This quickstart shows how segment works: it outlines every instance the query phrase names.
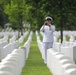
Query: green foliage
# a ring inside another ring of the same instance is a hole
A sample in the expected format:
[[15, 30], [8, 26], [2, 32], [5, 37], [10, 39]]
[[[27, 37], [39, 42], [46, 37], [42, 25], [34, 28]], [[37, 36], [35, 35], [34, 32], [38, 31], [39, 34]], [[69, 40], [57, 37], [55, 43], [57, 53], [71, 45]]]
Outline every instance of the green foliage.
[[18, 5], [16, 3], [11, 0], [11, 4], [7, 4], [5, 7], [5, 13], [8, 14], [10, 22], [13, 24], [11, 25], [15, 25], [11, 27], [17, 28], [19, 24], [19, 20], [18, 17], [19, 19], [18, 15], [20, 11], [19, 12]]
[[0, 0], [0, 27], [3, 28], [5, 23], [8, 22], [8, 17], [4, 12], [4, 8], [7, 3], [9, 3], [9, 0]]
[[[22, 24], [23, 21], [29, 22], [31, 24], [31, 28], [33, 29], [32, 27], [34, 27], [34, 29], [40, 29], [40, 28], [43, 24], [45, 20], [46, 15], [47, 16], [51, 16], [53, 19], [52, 25], [53, 23], [56, 27], [56, 30], [60, 30], [60, 26], [61, 26], [60, 22], [62, 21], [64, 26], [63, 26], [64, 28], [62, 29], [69, 30], [76, 29], [76, 27], [74, 27], [76, 24], [75, 19], [76, 21], [76, 13], [75, 15], [76, 7], [76, 0], [66, 0], [68, 1], [64, 0], [57, 0], [59, 1], [55, 0], [47, 0], [49, 1], [45, 0], [0, 0], [0, 7], [1, 5], [0, 11], [1, 11], [0, 15], [4, 16], [3, 18], [2, 16], [3, 20], [9, 18], [9, 22], [13, 23], [15, 24], [11, 24], [14, 25], [13, 27], [15, 27], [15, 25], [16, 23], [16, 29], [18, 26], [18, 29], [21, 25], [21, 29], [23, 27]], [[7, 17], [5, 17], [5, 15], [6, 13], [7, 15]], [[5, 14], [2, 14], [4, 13], [5, 11]]]

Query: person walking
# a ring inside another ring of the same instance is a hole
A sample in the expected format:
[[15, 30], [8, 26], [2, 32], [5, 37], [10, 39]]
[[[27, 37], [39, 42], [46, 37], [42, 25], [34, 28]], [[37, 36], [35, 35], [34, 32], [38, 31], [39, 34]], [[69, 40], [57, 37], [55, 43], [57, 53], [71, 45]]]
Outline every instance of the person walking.
[[55, 26], [51, 24], [53, 20], [51, 16], [50, 18], [49, 16], [45, 18], [45, 20], [44, 24], [40, 29], [41, 32], [43, 32], [43, 45], [45, 50], [44, 53], [45, 53], [44, 62], [46, 65], [47, 61], [47, 49], [52, 48], [54, 39], [53, 34], [53, 33], [55, 30]]

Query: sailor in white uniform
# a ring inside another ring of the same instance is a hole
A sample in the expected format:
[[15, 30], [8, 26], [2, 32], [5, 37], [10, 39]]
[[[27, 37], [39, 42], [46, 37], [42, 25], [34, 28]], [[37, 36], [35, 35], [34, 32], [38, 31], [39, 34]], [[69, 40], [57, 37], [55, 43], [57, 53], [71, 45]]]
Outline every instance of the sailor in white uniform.
[[41, 27], [40, 31], [44, 32], [43, 33], [43, 45], [45, 50], [44, 54], [45, 52], [45, 55], [44, 62], [47, 63], [47, 49], [52, 48], [53, 42], [54, 40], [53, 33], [55, 30], [55, 26], [53, 25], [51, 25], [52, 18], [50, 17], [46, 17], [45, 21], [46, 19], [45, 23], [46, 21], [47, 25], [45, 24]]

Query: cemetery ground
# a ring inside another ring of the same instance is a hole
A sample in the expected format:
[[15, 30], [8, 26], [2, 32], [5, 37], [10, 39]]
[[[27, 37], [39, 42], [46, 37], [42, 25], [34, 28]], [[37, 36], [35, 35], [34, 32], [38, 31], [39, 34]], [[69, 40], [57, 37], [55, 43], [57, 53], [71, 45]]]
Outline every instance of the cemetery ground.
[[24, 39], [22, 43], [19, 45], [21, 46], [25, 45], [24, 44], [27, 40], [29, 36], [29, 33]]
[[29, 56], [22, 71], [22, 74], [20, 75], [52, 75], [46, 64], [44, 64], [44, 62], [41, 56], [41, 54], [38, 48], [37, 42], [36, 41], [36, 37], [35, 33], [33, 33], [32, 40], [30, 48], [30, 51]]

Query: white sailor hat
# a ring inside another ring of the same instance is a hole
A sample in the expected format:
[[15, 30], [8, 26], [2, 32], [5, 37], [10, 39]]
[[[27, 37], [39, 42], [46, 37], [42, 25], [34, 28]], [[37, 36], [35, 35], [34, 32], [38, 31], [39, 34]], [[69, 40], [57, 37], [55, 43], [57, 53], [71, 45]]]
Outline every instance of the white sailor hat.
[[44, 19], [46, 20], [53, 20], [51, 16], [50, 18], [49, 16]]

